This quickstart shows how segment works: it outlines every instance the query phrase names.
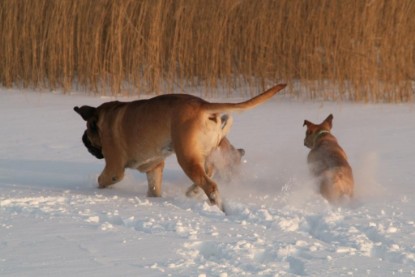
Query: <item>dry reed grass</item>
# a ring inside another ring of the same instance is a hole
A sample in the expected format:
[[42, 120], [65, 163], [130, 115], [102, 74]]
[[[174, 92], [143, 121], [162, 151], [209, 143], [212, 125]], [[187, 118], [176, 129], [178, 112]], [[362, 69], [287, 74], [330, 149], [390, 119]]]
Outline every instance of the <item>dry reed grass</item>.
[[[257, 1], [231, 0], [58, 0], [0, 0], [0, 83], [5, 86], [23, 86], [71, 89], [73, 84], [99, 93], [142, 92], [164, 93], [178, 87], [201, 86], [207, 89], [253, 87], [257, 92], [269, 84], [284, 80], [289, 83], [299, 83], [305, 90], [310, 98], [341, 99], [375, 102], [404, 102], [414, 98], [412, 84], [415, 78], [415, 0], [332, 0], [307, 1], [299, 0], [261, 0]], [[291, 85], [291, 93], [298, 93], [297, 86]]]

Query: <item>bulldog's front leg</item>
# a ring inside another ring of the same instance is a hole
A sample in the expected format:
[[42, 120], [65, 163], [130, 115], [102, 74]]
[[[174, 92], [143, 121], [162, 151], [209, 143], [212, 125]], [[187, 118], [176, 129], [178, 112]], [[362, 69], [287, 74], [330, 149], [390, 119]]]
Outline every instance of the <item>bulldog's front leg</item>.
[[124, 168], [109, 166], [107, 164], [98, 179], [99, 188], [105, 188], [114, 184], [117, 183], [123, 179], [125, 170]]
[[164, 166], [164, 161], [163, 161], [155, 167], [150, 170], [146, 172], [148, 184], [148, 188], [147, 195], [149, 197], [160, 197], [161, 195], [161, 190], [162, 178]]

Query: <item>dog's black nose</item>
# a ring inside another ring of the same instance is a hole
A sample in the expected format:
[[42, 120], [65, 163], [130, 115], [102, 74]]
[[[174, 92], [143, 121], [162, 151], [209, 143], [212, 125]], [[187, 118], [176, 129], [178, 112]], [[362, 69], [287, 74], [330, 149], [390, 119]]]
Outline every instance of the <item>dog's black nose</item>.
[[82, 137], [82, 140], [89, 153], [96, 157], [98, 159], [103, 159], [104, 157], [101, 149], [97, 147], [93, 146], [89, 139], [87, 135], [87, 132], [86, 129]]
[[245, 155], [245, 150], [243, 149], [238, 149], [238, 151], [242, 157], [243, 156]]

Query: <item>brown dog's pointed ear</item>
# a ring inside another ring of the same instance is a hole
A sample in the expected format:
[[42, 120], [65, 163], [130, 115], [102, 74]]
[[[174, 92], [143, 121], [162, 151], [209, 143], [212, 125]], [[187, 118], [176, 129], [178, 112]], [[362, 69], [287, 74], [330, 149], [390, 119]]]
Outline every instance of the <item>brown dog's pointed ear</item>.
[[329, 126], [331, 130], [332, 127], [332, 124], [333, 116], [331, 113], [324, 121], [323, 123], [328, 123]]
[[94, 107], [88, 106], [83, 106], [79, 108], [80, 107], [75, 106], [74, 109], [75, 113], [76, 112], [86, 121], [88, 120], [96, 114], [96, 110], [98, 110]]
[[305, 126], [309, 127], [308, 126], [312, 123], [307, 120], [304, 120], [303, 127]]

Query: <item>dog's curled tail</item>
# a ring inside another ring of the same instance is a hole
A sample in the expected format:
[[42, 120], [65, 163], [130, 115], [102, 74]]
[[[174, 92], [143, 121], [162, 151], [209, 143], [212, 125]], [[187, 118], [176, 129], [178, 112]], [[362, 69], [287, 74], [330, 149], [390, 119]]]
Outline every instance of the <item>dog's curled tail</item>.
[[238, 103], [205, 103], [204, 109], [209, 112], [233, 112], [242, 111], [246, 110], [251, 109], [265, 102], [277, 93], [286, 87], [286, 84], [279, 84], [246, 101]]

